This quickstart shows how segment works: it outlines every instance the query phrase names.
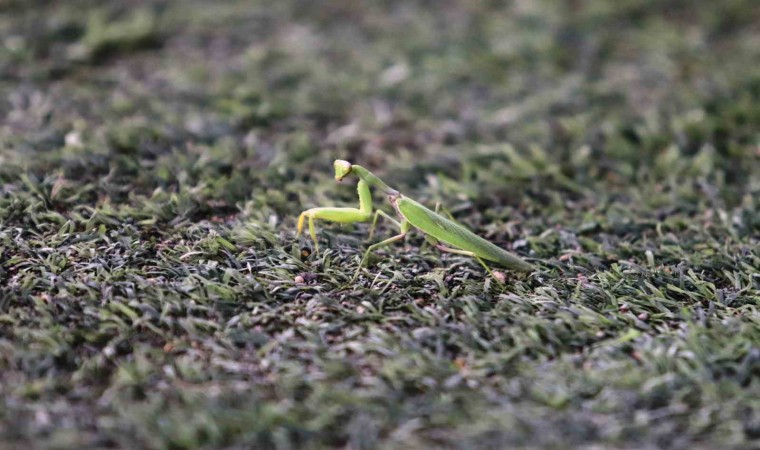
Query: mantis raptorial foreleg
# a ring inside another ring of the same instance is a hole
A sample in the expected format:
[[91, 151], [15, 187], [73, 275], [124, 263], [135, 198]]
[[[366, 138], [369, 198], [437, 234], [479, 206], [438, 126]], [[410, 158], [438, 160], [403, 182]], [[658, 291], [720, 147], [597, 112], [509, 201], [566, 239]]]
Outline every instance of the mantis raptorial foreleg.
[[[372, 217], [372, 212], [373, 208], [371, 194], [368, 184], [360, 179], [357, 187], [360, 203], [359, 208], [331, 207], [319, 207], [310, 209], [301, 213], [298, 220], [296, 238], [298, 238], [303, 230], [304, 223], [308, 218], [309, 233], [314, 243], [315, 252], [319, 251], [314, 219], [318, 219], [344, 223], [368, 222]], [[374, 216], [376, 221], [377, 215]]]

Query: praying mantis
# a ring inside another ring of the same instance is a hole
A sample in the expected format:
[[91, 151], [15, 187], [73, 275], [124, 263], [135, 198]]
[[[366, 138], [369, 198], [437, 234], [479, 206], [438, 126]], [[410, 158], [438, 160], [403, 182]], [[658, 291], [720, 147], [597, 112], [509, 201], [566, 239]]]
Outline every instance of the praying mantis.
[[[352, 223], [372, 221], [368, 241], [371, 241], [379, 217], [383, 216], [399, 228], [399, 234], [371, 245], [366, 250], [352, 281], [356, 279], [371, 253], [381, 247], [403, 240], [412, 227], [422, 232], [429, 243], [442, 251], [471, 257], [476, 259], [493, 278], [493, 272], [485, 261], [499, 264], [509, 269], [520, 271], [533, 271], [533, 266], [519, 257], [499, 247], [487, 240], [473, 233], [465, 227], [446, 218], [390, 187], [378, 177], [362, 166], [342, 160], [335, 160], [334, 165], [336, 181], [341, 181], [349, 175], [353, 174], [359, 179], [357, 187], [359, 198], [359, 208], [337, 207], [317, 207], [302, 212], [298, 218], [296, 240], [301, 235], [305, 222], [308, 221], [309, 232], [314, 244], [315, 252], [319, 251], [315, 225], [315, 219], [344, 223]], [[373, 211], [373, 203], [370, 186], [383, 192], [399, 217], [400, 221], [379, 209]]]

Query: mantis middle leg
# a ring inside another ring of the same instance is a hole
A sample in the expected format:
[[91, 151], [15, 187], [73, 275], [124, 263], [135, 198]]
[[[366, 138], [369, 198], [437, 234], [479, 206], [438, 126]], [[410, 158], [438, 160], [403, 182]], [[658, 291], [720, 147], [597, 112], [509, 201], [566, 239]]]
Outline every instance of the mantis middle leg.
[[373, 221], [370, 230], [367, 242], [371, 241], [374, 234], [377, 222], [379, 216], [382, 216], [394, 223], [396, 226], [401, 227], [401, 223], [399, 222], [393, 217], [383, 211], [378, 209], [375, 212]]
[[374, 251], [379, 248], [404, 239], [410, 227], [409, 221], [404, 220], [399, 223], [400, 233], [397, 235], [369, 246], [364, 255], [354, 276], [351, 281], [354, 281], [358, 276], [362, 268], [366, 262], [370, 254]]

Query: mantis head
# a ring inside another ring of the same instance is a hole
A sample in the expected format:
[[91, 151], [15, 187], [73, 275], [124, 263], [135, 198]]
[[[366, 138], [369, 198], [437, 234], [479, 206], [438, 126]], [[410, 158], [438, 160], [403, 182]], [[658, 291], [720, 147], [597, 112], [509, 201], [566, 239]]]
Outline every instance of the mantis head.
[[352, 164], [347, 161], [343, 160], [335, 160], [334, 165], [335, 173], [335, 177], [336, 181], [340, 181], [352, 172]]

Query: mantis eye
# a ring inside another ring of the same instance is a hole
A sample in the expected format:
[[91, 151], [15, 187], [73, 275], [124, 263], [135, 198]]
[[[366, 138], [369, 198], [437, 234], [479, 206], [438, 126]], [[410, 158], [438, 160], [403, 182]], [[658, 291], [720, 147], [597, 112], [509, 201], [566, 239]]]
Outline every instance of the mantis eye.
[[337, 160], [334, 162], [335, 176], [335, 180], [340, 181], [345, 177], [350, 174], [352, 169], [352, 165], [348, 161], [342, 160]]

